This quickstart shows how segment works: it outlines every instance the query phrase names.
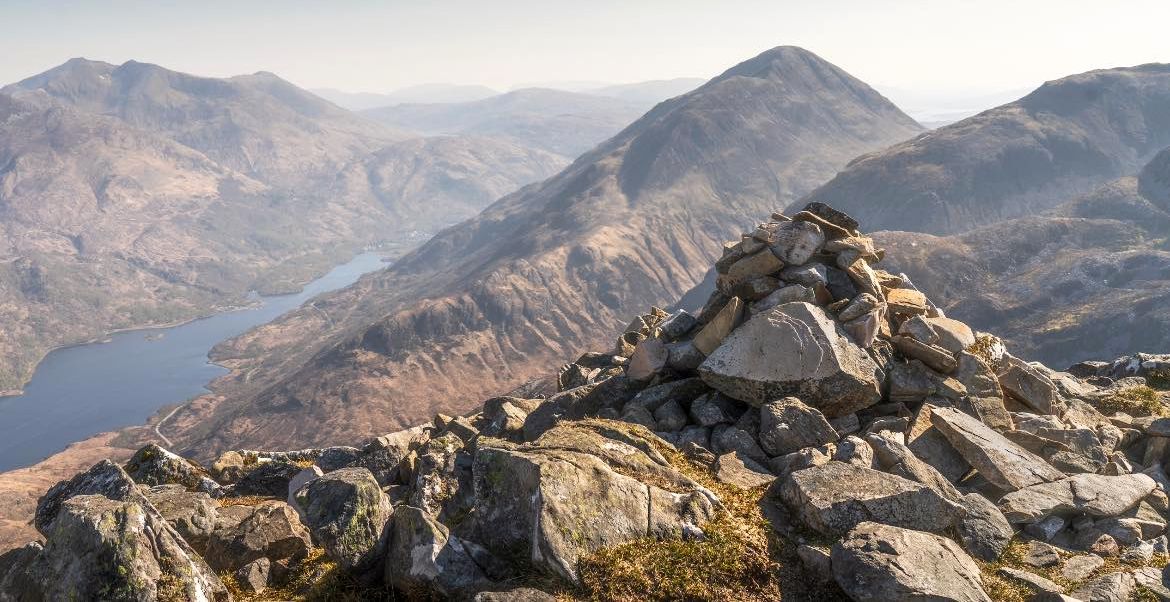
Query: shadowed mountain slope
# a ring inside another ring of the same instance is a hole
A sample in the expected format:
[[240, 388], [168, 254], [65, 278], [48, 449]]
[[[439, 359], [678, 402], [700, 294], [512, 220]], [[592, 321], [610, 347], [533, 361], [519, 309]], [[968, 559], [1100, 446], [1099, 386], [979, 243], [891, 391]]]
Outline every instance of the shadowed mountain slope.
[[1120, 178], [1042, 215], [1004, 221], [963, 234], [945, 237], [902, 232], [881, 232], [874, 237], [890, 251], [891, 266], [905, 271], [951, 315], [986, 330], [998, 332], [1017, 349], [1047, 364], [1062, 367], [1078, 361], [1107, 359], [1140, 351], [1170, 352], [1170, 186], [1170, 148], [1161, 152], [1135, 177]]
[[315, 303], [322, 311], [298, 311], [219, 347], [214, 356], [235, 371], [214, 385], [215, 394], [196, 401], [167, 422], [169, 435], [202, 454], [228, 446], [300, 445], [359, 438], [392, 423], [411, 424], [438, 411], [462, 411], [473, 399], [505, 391], [539, 374], [550, 361], [561, 361], [588, 347], [607, 344], [595, 334], [617, 332], [624, 316], [649, 304], [670, 304], [704, 275], [698, 268], [717, 256], [724, 240], [738, 232], [740, 215], [765, 213], [801, 196], [857, 154], [913, 135], [921, 128], [871, 88], [809, 52], [783, 46], [738, 65], [692, 93], [667, 101], [554, 177], [501, 199], [474, 219], [448, 229], [393, 266]]
[[853, 161], [844, 171], [800, 201], [821, 200], [831, 203], [877, 229], [894, 229], [941, 234], [961, 232], [1004, 219], [1038, 213], [1118, 177], [1134, 174], [1155, 153], [1170, 143], [1170, 65], [1152, 64], [1134, 67], [1094, 71], [1049, 82], [1021, 99]]

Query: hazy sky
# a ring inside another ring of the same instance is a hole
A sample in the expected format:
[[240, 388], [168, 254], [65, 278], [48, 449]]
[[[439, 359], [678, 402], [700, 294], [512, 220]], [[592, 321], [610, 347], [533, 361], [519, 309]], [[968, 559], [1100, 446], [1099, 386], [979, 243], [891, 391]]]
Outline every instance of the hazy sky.
[[53, 0], [0, 0], [0, 82], [12, 82], [78, 56], [118, 63], [132, 58], [195, 74], [222, 76], [268, 69], [304, 87], [328, 87], [357, 91], [384, 91], [427, 82], [478, 83], [504, 90], [522, 83], [573, 80], [620, 82], [688, 76], [709, 77], [772, 46], [791, 44], [808, 48], [871, 84], [911, 96], [935, 92], [972, 94], [1033, 87], [1045, 80], [1094, 68], [1170, 61], [1170, 0], [1105, 1], [1055, 0], [853, 0], [787, 1], [595, 0], [568, 2], [554, 0], [400, 1], [148, 1], [65, 2]]

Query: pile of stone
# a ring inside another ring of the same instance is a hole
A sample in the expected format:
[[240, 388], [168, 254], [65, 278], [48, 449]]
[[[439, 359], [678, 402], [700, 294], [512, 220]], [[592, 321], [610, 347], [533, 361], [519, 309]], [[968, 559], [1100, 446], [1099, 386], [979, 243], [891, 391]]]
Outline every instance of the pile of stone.
[[207, 470], [156, 446], [145, 447], [123, 468], [106, 461], [49, 491], [38, 506], [36, 524], [47, 540], [0, 556], [0, 599], [89, 599], [117, 591], [132, 599], [229, 599], [228, 577], [246, 592], [281, 586], [318, 551], [360, 583], [391, 588], [410, 599], [547, 600], [552, 596], [515, 585], [538, 573], [578, 583], [578, 560], [603, 548], [648, 537], [704, 539], [704, 527], [723, 507], [719, 497], [672, 466], [664, 452], [674, 446], [729, 485], [762, 490], [764, 511], [777, 534], [791, 541], [810, 581], [832, 596], [863, 600], [989, 600], [982, 563], [1001, 561], [1009, 545], [1027, 546], [1022, 566], [1003, 566], [998, 576], [1051, 599], [1124, 600], [1139, 587], [1170, 600], [1159, 569], [1146, 566], [1167, 552], [1167, 476], [1163, 469], [1170, 447], [1170, 418], [1101, 413], [1101, 400], [1161, 372], [1155, 357], [1110, 364], [1081, 364], [1065, 374], [1013, 357], [999, 340], [946, 316], [905, 277], [876, 268], [883, 254], [850, 217], [817, 202], [792, 216], [776, 215], [727, 247], [715, 267], [717, 288], [699, 311], [651, 311], [634, 319], [608, 351], [587, 353], [557, 371], [557, 392], [547, 398], [498, 397], [470, 416], [437, 416], [431, 423], [348, 447], [282, 452], [228, 451]]

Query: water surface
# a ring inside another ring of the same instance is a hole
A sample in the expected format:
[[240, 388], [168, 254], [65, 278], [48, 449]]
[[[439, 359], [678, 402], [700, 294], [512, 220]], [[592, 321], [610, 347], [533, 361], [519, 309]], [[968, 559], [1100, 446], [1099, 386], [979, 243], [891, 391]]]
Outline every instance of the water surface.
[[378, 253], [364, 253], [307, 285], [301, 293], [263, 297], [258, 307], [223, 313], [170, 328], [144, 329], [113, 334], [109, 341], [54, 350], [38, 366], [23, 395], [0, 398], [0, 471], [30, 465], [78, 441], [99, 433], [144, 422], [162, 406], [180, 402], [205, 392], [205, 384], [227, 371], [209, 362], [208, 353], [215, 344], [269, 321], [321, 293], [341, 288], [355, 282], [361, 275], [385, 266]]

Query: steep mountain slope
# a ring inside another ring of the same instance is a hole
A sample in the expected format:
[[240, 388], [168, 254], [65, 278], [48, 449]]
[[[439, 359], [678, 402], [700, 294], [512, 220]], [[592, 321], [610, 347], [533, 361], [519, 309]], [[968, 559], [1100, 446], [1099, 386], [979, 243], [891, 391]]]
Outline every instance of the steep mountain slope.
[[[216, 80], [192, 77], [138, 64], [120, 67], [75, 61], [0, 92], [0, 329], [0, 391], [18, 390], [49, 348], [94, 339], [112, 330], [161, 324], [190, 318], [241, 302], [248, 291], [289, 292], [368, 244], [381, 244], [390, 252], [401, 252], [439, 229], [471, 216], [500, 195], [553, 174], [566, 163], [558, 156], [500, 141], [446, 138], [382, 143], [360, 129], [378, 133], [379, 127], [267, 76]], [[132, 82], [127, 69], [148, 73]]]
[[554, 177], [501, 199], [475, 218], [447, 230], [393, 266], [315, 304], [321, 311], [298, 311], [220, 347], [215, 358], [236, 370], [213, 386], [216, 394], [196, 401], [167, 422], [168, 435], [202, 454], [231, 445], [262, 447], [355, 439], [393, 423], [409, 425], [438, 411], [460, 411], [476, 398], [505, 391], [542, 372], [541, 367], [591, 346], [603, 345], [632, 308], [670, 303], [704, 275], [698, 267], [716, 256], [744, 213], [763, 214], [802, 195], [858, 153], [913, 135], [920, 127], [872, 89], [840, 69], [799, 48], [780, 47], [738, 65], [693, 92], [664, 103]]
[[155, 65], [131, 61], [119, 66], [75, 58], [57, 68], [3, 88], [7, 92], [40, 90], [61, 102], [85, 112], [114, 116], [133, 126], [160, 134], [201, 152], [222, 165], [274, 185], [285, 187], [312, 185], [318, 178], [331, 176], [343, 165], [392, 141], [402, 139], [402, 135], [358, 117], [267, 72], [222, 79], [200, 77], [172, 71]]
[[999, 222], [958, 236], [940, 237], [902, 232], [884, 232], [875, 236], [895, 260], [889, 263], [906, 272], [953, 316], [970, 322], [974, 326], [1002, 334], [1014, 347], [1052, 366], [1066, 366], [1078, 361], [1116, 357], [1137, 351], [1170, 352], [1170, 186], [1170, 148], [1162, 152], [1135, 177], [1120, 178], [1043, 215]]
[[1170, 143], [1170, 65], [1150, 64], [1136, 67], [1094, 71], [1049, 82], [1021, 99], [853, 161], [843, 172], [805, 198], [830, 202], [877, 229], [894, 229], [943, 234], [970, 230], [995, 221], [1040, 212], [1117, 177], [1133, 174], [1156, 152]]
[[423, 134], [469, 134], [501, 138], [574, 158], [616, 133], [639, 117], [653, 103], [635, 102], [607, 97], [540, 88], [525, 88], [474, 102], [431, 104], [405, 104], [364, 111], [363, 115], [394, 128], [419, 132]]

